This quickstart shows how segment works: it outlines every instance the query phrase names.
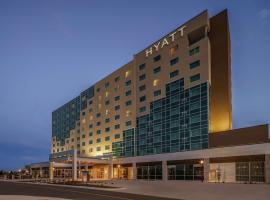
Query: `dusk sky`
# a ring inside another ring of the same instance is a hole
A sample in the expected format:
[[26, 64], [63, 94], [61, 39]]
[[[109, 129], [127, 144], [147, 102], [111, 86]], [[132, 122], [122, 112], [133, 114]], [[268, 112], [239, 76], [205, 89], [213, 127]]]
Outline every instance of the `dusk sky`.
[[230, 25], [232, 54], [232, 87], [233, 109], [233, 127], [237, 128], [261, 124], [270, 123], [270, 49], [270, 1], [250, 0], [235, 1], [231, 0], [222, 1], [212, 0], [165, 0], [120, 0], [111, 1], [93, 0], [50, 0], [46, 1], [14, 0], [0, 0], [0, 135], [0, 169], [18, 169], [29, 163], [48, 160], [48, 155], [50, 151], [51, 129], [51, 115], [52, 111], [78, 95], [82, 91], [131, 60], [133, 55], [207, 8], [211, 17], [226, 8], [228, 9]]

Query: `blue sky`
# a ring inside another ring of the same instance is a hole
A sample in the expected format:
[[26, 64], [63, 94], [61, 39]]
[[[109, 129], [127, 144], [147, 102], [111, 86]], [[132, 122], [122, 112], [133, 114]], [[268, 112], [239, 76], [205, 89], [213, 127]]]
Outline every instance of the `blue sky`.
[[138, 0], [134, 1], [120, 0], [113, 1], [93, 0], [50, 0], [46, 1], [14, 0], [0, 0], [0, 126], [0, 169], [17, 169], [27, 163], [47, 160], [50, 146], [51, 128], [51, 112], [76, 96], [82, 91], [124, 64], [131, 60], [133, 55], [172, 30], [207, 8], [211, 16], [228, 7], [230, 24], [232, 49], [233, 123], [235, 128], [266, 123], [270, 123], [270, 77], [269, 51], [270, 37], [270, 1], [256, 0], [223, 1], [209, 0], [202, 1], [198, 0]]

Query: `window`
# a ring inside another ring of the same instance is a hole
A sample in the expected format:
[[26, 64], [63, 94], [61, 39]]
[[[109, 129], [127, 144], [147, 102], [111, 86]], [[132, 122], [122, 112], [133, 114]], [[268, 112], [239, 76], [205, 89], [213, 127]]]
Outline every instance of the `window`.
[[110, 131], [110, 127], [106, 127], [108, 128], [105, 128], [105, 132], [109, 132]]
[[143, 64], [139, 65], [139, 70], [141, 70], [145, 69], [146, 66], [144, 62]]
[[129, 110], [127, 110], [126, 113], [126, 117], [129, 117], [131, 115], [131, 111]]
[[109, 105], [110, 103], [110, 101], [108, 99], [106, 102], [105, 100], [105, 105]]
[[115, 120], [119, 120], [120, 119], [120, 115], [115, 115]]
[[109, 123], [110, 122], [110, 118], [106, 118], [105, 121], [105, 123]]
[[118, 106], [115, 106], [115, 109], [116, 111], [120, 109], [120, 105], [116, 105]]
[[85, 146], [85, 142], [82, 142], [82, 146]]
[[124, 124], [126, 124], [126, 126], [131, 126], [131, 121], [128, 121]]
[[144, 106], [145, 107], [141, 107], [139, 108], [139, 112], [145, 112], [146, 111], [146, 107]]
[[82, 112], [82, 116], [85, 116], [85, 112]]
[[105, 148], [105, 150], [109, 150], [110, 149], [110, 145], [106, 145]]
[[96, 151], [101, 151], [101, 147], [96, 147]]
[[120, 77], [116, 77], [115, 80], [115, 82], [118, 82], [120, 79]]
[[98, 113], [96, 114], [96, 118], [98, 118], [102, 115], [99, 113]]
[[170, 55], [174, 55], [178, 49], [179, 47], [180, 46], [176, 45], [171, 48], [170, 49]]
[[197, 48], [194, 48], [190, 50], [189, 51], [189, 56], [191, 56], [200, 52], [200, 51], [199, 47], [195, 47]]
[[155, 79], [153, 82], [153, 86], [157, 86], [159, 83], [160, 82], [159, 79]]
[[173, 78], [179, 74], [179, 70], [176, 70], [170, 73], [170, 78]]
[[196, 123], [200, 122], [200, 115], [199, 114], [197, 115], [190, 116], [190, 123], [193, 124], [191, 123]]
[[120, 100], [120, 96], [117, 96], [114, 98], [115, 100], [116, 101]]
[[154, 91], [154, 96], [158, 96], [161, 95], [161, 90], [158, 90]]
[[141, 81], [145, 79], [147, 77], [145, 76], [147, 75], [143, 74], [139, 76], [139, 80]]
[[93, 144], [93, 140], [89, 140], [89, 143], [90, 145]]
[[131, 80], [129, 80], [125, 82], [126, 87], [127, 86], [130, 86], [131, 84]]
[[131, 71], [126, 71], [125, 73], [125, 77], [126, 79], [129, 75], [130, 77]]
[[89, 124], [89, 128], [93, 128], [93, 124]]
[[101, 138], [97, 138], [96, 141], [96, 143], [100, 143], [101, 142]]
[[126, 92], [126, 96], [130, 96], [131, 94], [131, 90], [130, 90]]
[[101, 130], [97, 130], [96, 133], [97, 135], [101, 134]]
[[115, 134], [115, 139], [119, 139], [120, 138], [120, 134]]
[[154, 62], [156, 62], [160, 60], [161, 59], [161, 55], [157, 55], [159, 56], [155, 56], [153, 59]]
[[93, 102], [94, 101], [89, 101], [89, 105], [91, 105]]
[[172, 66], [178, 63], [179, 62], [179, 58], [177, 57], [171, 60], [170, 61], [170, 65]]
[[197, 61], [190, 63], [189, 67], [191, 68], [189, 69], [193, 69], [200, 66], [200, 60], [197, 60]]
[[101, 124], [101, 122], [96, 122], [96, 126], [100, 126]]
[[144, 85], [142, 85], [139, 87], [139, 91], [144, 91], [146, 88], [146, 86]]
[[93, 132], [89, 132], [89, 135], [90, 137], [93, 136]]
[[161, 71], [161, 67], [160, 66], [155, 68], [154, 67], [153, 72], [154, 74], [159, 73]]
[[105, 139], [105, 141], [110, 141], [110, 136], [106, 136]]
[[195, 81], [200, 80], [200, 74], [196, 74], [196, 75], [190, 77], [190, 82], [194, 82]]
[[100, 88], [97, 88], [96, 91], [99, 92], [100, 90]]
[[108, 88], [110, 84], [111, 83], [107, 82], [105, 84], [105, 88]]
[[120, 124], [117, 124], [113, 127], [116, 129], [120, 129]]
[[126, 107], [131, 105], [132, 103], [132, 101], [130, 100], [125, 102]]
[[146, 100], [146, 96], [142, 96], [141, 98], [140, 96], [140, 102], [142, 102]]

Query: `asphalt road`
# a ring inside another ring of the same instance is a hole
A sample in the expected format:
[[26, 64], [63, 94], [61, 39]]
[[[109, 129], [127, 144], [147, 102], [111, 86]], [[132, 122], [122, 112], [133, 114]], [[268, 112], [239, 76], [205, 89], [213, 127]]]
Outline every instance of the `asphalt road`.
[[116, 200], [173, 200], [168, 198], [162, 198], [149, 196], [132, 194], [110, 191], [97, 190], [91, 189], [85, 189], [81, 188], [60, 186], [48, 185], [43, 185], [23, 183], [10, 182], [0, 181], [0, 195], [21, 195], [45, 197], [65, 198], [69, 199], [78, 200]]

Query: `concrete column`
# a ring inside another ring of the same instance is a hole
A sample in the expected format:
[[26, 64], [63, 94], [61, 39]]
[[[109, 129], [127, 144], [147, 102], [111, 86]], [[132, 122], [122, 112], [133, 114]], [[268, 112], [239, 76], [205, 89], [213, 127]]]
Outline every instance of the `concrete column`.
[[72, 177], [73, 181], [76, 181], [77, 179], [77, 151], [78, 150], [74, 149], [72, 160]]
[[266, 183], [270, 183], [270, 154], [266, 154], [268, 155], [265, 155], [265, 181]]
[[109, 180], [113, 179], [113, 159], [111, 156], [109, 165], [108, 170], [108, 178]]
[[136, 163], [134, 163], [136, 162], [132, 163], [133, 176], [133, 180], [137, 180], [137, 172]]
[[43, 174], [42, 167], [40, 167], [40, 173], [39, 174], [41, 179], [43, 176]]
[[204, 182], [208, 182], [209, 180], [209, 175], [210, 167], [210, 163], [209, 158], [204, 158], [203, 161], [204, 175]]
[[162, 161], [162, 179], [163, 181], [167, 181], [168, 179], [168, 175], [167, 170], [168, 172], [167, 167], [167, 161]]
[[54, 167], [53, 162], [50, 162], [49, 169], [49, 177], [50, 181], [54, 181], [53, 180], [54, 176], [53, 178], [54, 174]]

